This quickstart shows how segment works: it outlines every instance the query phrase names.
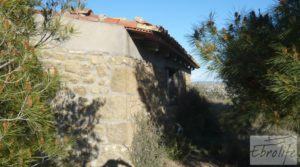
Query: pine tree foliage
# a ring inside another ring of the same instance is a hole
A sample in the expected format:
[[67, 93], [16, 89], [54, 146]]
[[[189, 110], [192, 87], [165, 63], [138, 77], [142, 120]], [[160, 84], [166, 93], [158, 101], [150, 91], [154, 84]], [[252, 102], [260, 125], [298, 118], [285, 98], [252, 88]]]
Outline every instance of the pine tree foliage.
[[205, 22], [194, 28], [194, 34], [190, 35], [190, 40], [203, 62], [207, 63], [211, 70], [216, 71], [225, 83], [228, 91], [232, 97], [237, 114], [244, 118], [242, 121], [249, 125], [259, 117], [262, 121], [262, 125], [279, 125], [282, 127], [289, 128], [300, 132], [300, 124], [299, 120], [300, 112], [300, 87], [299, 83], [300, 79], [300, 62], [299, 58], [300, 44], [300, 0], [281, 0], [272, 9], [265, 13], [257, 13], [252, 11], [243, 15], [237, 12], [234, 15], [234, 20], [228, 24], [225, 28], [218, 30], [214, 22], [213, 15]]
[[[68, 7], [66, 1], [52, 0], [43, 1], [41, 0], [0, 0], [0, 166], [36, 166], [41, 162], [64, 154], [61, 143], [55, 137], [54, 117], [49, 105], [49, 101], [60, 87], [57, 75], [54, 73], [45, 72], [42, 67], [38, 59], [39, 54], [38, 49], [50, 40], [65, 40], [73, 31], [73, 27], [62, 24], [56, 14], [58, 10], [63, 10]], [[45, 19], [37, 24], [36, 20], [36, 16], [39, 12]]]

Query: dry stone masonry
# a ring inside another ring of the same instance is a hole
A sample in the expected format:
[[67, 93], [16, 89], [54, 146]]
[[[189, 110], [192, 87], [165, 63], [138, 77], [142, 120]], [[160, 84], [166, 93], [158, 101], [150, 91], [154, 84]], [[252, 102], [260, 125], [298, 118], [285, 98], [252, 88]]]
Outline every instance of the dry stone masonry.
[[128, 151], [130, 147], [134, 134], [135, 125], [134, 116], [139, 112], [146, 112], [146, 106], [140, 98], [136, 70], [137, 64], [142, 65], [150, 72], [153, 70], [151, 65], [136, 59], [124, 56], [113, 57], [103, 53], [74, 52], [56, 48], [57, 49], [45, 50], [43, 53], [41, 59], [46, 70], [58, 72], [65, 87], [73, 91], [78, 99], [80, 97], [88, 99], [90, 103], [95, 99], [102, 99], [104, 104], [97, 113], [100, 117], [100, 121], [95, 127], [94, 131], [101, 139], [100, 143], [96, 143], [99, 145], [99, 157], [90, 163], [91, 166], [99, 166], [96, 164], [104, 164], [107, 160], [114, 159], [121, 159], [130, 162], [128, 155]]
[[[135, 117], [138, 113], [149, 114], [156, 112], [166, 113], [167, 103], [172, 101], [178, 93], [184, 91], [189, 83], [191, 69], [199, 67], [177, 42], [162, 29], [146, 22], [132, 21], [134, 22], [109, 18], [101, 18], [95, 15], [81, 14], [63, 16], [64, 22], [71, 23], [79, 33], [63, 44], [50, 43], [42, 52], [40, 58], [45, 69], [51, 73], [58, 73], [65, 88], [69, 93], [60, 92], [53, 102], [56, 112], [61, 115], [60, 124], [68, 123], [72, 124], [63, 127], [82, 134], [83, 142], [78, 144], [74, 156], [75, 162], [93, 167], [99, 167], [113, 160], [121, 160], [130, 164], [129, 152], [136, 129]], [[65, 117], [74, 120], [63, 121]], [[86, 144], [80, 151], [82, 143]], [[162, 36], [154, 35], [158, 33]], [[90, 132], [85, 133], [85, 129]]]

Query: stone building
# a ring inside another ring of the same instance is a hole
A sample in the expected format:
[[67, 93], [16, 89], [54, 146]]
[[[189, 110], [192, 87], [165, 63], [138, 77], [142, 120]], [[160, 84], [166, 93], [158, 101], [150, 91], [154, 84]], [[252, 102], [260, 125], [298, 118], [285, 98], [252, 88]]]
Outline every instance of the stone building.
[[[134, 116], [139, 112], [152, 113], [164, 115], [177, 95], [186, 90], [186, 86], [190, 83], [190, 75], [192, 70], [199, 67], [195, 61], [165, 29], [151, 24], [138, 17], [131, 21], [125, 19], [94, 15], [91, 10], [72, 13], [63, 14], [63, 21], [72, 24], [78, 33], [72, 36], [71, 39], [59, 45], [49, 45], [43, 52], [41, 59], [46, 69], [50, 71], [58, 72], [69, 94], [61, 93], [54, 101], [56, 109], [65, 114], [60, 117], [61, 128], [73, 131], [84, 132], [83, 140], [78, 142], [80, 149], [74, 159], [90, 166], [100, 166], [111, 161], [120, 159], [130, 163], [128, 153], [134, 134], [135, 125]], [[64, 123], [70, 123], [66, 127]], [[85, 162], [81, 161], [86, 158]], [[81, 150], [84, 154], [80, 154]]]

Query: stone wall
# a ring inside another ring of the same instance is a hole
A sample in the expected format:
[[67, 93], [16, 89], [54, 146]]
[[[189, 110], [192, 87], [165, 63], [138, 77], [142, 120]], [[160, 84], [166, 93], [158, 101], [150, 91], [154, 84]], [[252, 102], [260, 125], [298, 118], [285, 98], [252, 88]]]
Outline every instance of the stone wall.
[[[110, 162], [122, 160], [130, 164], [129, 151], [134, 134], [135, 128], [134, 116], [138, 113], [155, 112], [155, 114], [160, 115], [164, 113], [164, 105], [168, 102], [167, 87], [167, 75], [165, 69], [155, 69], [152, 65], [131, 57], [123, 56], [112, 56], [104, 52], [84, 52], [74, 51], [58, 48], [44, 49], [40, 59], [44, 65], [45, 69], [52, 73], [58, 73], [61, 77], [62, 82], [64, 86], [74, 93], [76, 99], [83, 98], [92, 103], [96, 99], [100, 99], [103, 103], [95, 115], [100, 117], [91, 130], [100, 138], [100, 142], [94, 141], [88, 141], [97, 148], [97, 157], [91, 157], [87, 166], [101, 166]], [[79, 111], [67, 111], [70, 112], [81, 112]]]
[[[135, 126], [134, 121], [134, 115], [138, 112], [142, 112], [145, 108], [138, 91], [138, 83], [136, 77], [136, 64], [142, 61], [123, 56], [113, 57], [104, 53], [83, 53], [57, 49], [52, 49], [50, 50], [44, 50], [40, 59], [43, 63], [45, 69], [51, 72], [58, 72], [64, 85], [73, 92], [74, 92], [77, 98], [84, 98], [91, 102], [95, 99], [101, 98], [104, 104], [97, 113], [101, 117], [94, 129], [95, 133], [99, 136], [101, 141], [97, 144], [99, 148], [99, 154], [98, 158], [90, 162], [90, 166], [98, 166], [104, 164], [109, 160], [114, 160], [121, 159], [127, 162], [129, 162], [128, 152], [133, 138]], [[151, 69], [151, 65], [143, 64], [149, 69]]]

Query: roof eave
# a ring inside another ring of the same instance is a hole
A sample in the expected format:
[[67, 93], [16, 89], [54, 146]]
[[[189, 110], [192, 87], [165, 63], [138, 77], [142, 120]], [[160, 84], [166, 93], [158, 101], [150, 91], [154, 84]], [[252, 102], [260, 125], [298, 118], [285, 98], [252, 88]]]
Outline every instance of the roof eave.
[[148, 30], [137, 28], [127, 27], [125, 26], [126, 29], [131, 32], [146, 34], [150, 34], [156, 36], [155, 39], [163, 39], [158, 41], [160, 41], [160, 42], [175, 53], [181, 57], [187, 62], [195, 69], [201, 68], [200, 67], [200, 65], [195, 61], [191, 55], [187, 54], [187, 53], [183, 47], [172, 37], [164, 30], [162, 32], [161, 28], [159, 31], [150, 30], [146, 29]]

